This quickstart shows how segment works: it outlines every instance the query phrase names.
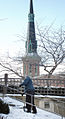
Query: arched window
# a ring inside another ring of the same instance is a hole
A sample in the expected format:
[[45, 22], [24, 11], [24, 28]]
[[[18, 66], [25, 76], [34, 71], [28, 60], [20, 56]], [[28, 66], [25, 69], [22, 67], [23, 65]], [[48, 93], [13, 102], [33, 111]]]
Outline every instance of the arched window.
[[26, 65], [24, 63], [24, 77], [26, 73]]
[[29, 64], [29, 73], [32, 73], [32, 66], [33, 65]]
[[37, 76], [37, 68], [38, 68], [37, 64], [35, 64], [35, 73]]
[[31, 54], [32, 50], [32, 44], [30, 39], [29, 46], [29, 51]]
[[32, 50], [32, 45], [30, 43], [29, 49], [31, 53]]

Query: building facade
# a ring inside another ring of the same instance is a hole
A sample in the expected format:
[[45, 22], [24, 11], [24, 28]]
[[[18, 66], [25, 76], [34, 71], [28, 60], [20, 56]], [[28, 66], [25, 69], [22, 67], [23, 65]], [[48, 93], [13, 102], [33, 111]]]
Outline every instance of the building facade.
[[39, 74], [39, 64], [41, 60], [41, 59], [37, 52], [37, 43], [35, 31], [34, 16], [33, 6], [33, 2], [34, 1], [30, 0], [30, 8], [28, 16], [28, 26], [27, 35], [27, 39], [25, 44], [26, 52], [24, 57], [23, 58], [23, 74], [24, 76], [27, 75], [32, 77], [40, 75]]

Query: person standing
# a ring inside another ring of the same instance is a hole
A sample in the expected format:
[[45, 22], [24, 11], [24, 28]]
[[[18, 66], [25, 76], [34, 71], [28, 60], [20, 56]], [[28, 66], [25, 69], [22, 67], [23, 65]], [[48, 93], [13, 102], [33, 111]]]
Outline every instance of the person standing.
[[28, 76], [27, 75], [23, 83], [20, 84], [19, 87], [24, 86], [25, 86], [25, 91], [24, 92], [26, 95], [26, 104], [27, 112], [31, 112], [31, 107], [33, 111], [32, 113], [37, 113], [36, 107], [35, 107], [34, 103], [34, 99], [35, 89], [32, 82], [31, 78]]

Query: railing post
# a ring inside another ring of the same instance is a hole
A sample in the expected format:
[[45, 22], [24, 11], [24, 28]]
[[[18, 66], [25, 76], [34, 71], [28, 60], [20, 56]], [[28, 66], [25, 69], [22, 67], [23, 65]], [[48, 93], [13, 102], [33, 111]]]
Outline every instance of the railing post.
[[8, 75], [7, 72], [4, 76], [4, 84], [5, 82], [3, 89], [3, 98], [6, 93], [7, 95], [7, 83], [8, 79]]
[[5, 86], [7, 86], [8, 76], [7, 72], [4, 77], [5, 81]]
[[64, 89], [65, 87], [65, 79], [64, 81]]

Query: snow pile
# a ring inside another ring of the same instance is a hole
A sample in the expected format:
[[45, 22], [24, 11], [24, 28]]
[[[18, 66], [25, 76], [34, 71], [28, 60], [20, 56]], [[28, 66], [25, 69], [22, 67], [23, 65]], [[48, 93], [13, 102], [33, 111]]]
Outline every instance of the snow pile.
[[[7, 97], [6, 98], [5, 96], [4, 101], [10, 105], [9, 108], [10, 106], [10, 113], [8, 115], [2, 114], [0, 114], [0, 116], [4, 116], [4, 119], [61, 119], [61, 116], [55, 114], [42, 110], [38, 108], [37, 109], [37, 114], [28, 113], [24, 112], [22, 108], [24, 104], [21, 102], [11, 98]], [[63, 119], [65, 119], [64, 117]]]

